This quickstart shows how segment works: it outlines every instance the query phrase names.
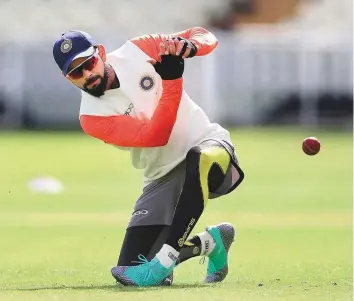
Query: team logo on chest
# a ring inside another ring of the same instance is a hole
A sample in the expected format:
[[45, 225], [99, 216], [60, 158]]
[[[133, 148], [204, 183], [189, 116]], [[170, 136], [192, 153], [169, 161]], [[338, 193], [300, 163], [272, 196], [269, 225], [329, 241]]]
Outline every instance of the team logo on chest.
[[144, 91], [148, 91], [152, 89], [153, 88], [155, 84], [154, 79], [152, 76], [148, 75], [145, 75], [141, 77], [139, 85]]

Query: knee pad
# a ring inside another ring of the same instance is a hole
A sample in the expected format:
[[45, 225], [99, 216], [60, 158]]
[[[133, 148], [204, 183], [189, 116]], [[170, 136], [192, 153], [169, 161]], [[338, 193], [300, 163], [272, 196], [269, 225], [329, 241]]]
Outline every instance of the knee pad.
[[189, 172], [194, 172], [199, 170], [200, 157], [202, 149], [200, 146], [195, 146], [189, 150], [186, 156], [186, 171]]
[[210, 169], [208, 176], [208, 182], [209, 192], [216, 192], [218, 189], [223, 183], [225, 179], [225, 174], [218, 164], [214, 162]]
[[217, 189], [221, 184], [229, 166], [230, 162], [230, 156], [228, 152], [223, 148], [218, 146], [206, 146], [198, 145], [189, 150], [186, 157], [186, 181], [191, 177], [195, 178], [195, 176], [199, 178], [205, 202], [209, 199], [209, 192]]
[[196, 169], [203, 169], [204, 167], [210, 171], [212, 167], [216, 170], [217, 165], [221, 171], [225, 174], [229, 165], [230, 161], [230, 156], [228, 152], [224, 148], [216, 146], [210, 146], [204, 147], [200, 145], [192, 148], [188, 151], [186, 158], [186, 165], [187, 171], [193, 171]]

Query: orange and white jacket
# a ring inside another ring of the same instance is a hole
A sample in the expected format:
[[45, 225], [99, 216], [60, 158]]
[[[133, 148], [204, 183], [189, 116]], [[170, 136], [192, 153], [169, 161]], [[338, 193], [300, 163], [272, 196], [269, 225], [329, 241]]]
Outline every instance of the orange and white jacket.
[[106, 91], [104, 95], [98, 98], [82, 91], [80, 114], [80, 124], [85, 133], [121, 149], [130, 151], [133, 167], [144, 170], [144, 186], [166, 174], [183, 161], [189, 149], [201, 142], [210, 138], [227, 140], [231, 144], [229, 132], [217, 124], [211, 123], [202, 109], [192, 101], [183, 88], [183, 79], [171, 80], [162, 80], [151, 64], [151, 60], [162, 60], [159, 56], [160, 42], [177, 35], [190, 40], [197, 46], [197, 56], [207, 55], [214, 50], [218, 43], [214, 35], [201, 27], [195, 27], [182, 32], [169, 35], [155, 34], [138, 37], [128, 41], [121, 47], [107, 55], [107, 61], [113, 68], [120, 82], [120, 88]]

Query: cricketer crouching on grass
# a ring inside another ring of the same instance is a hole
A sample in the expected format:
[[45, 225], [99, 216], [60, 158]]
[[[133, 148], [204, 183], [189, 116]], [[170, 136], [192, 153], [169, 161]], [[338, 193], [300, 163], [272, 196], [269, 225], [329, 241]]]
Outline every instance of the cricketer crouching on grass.
[[196, 27], [172, 34], [152, 34], [133, 38], [114, 51], [107, 54], [104, 46], [95, 42], [87, 32], [73, 30], [62, 34], [53, 46], [53, 56], [63, 75], [81, 90], [80, 124], [85, 133], [108, 144], [130, 152], [133, 167], [144, 170], [143, 192], [136, 202], [126, 233], [117, 264], [111, 271], [116, 281], [124, 285], [144, 286], [171, 285], [174, 267], [195, 256], [207, 256], [209, 261], [205, 281], [211, 283], [223, 281], [228, 273], [228, 253], [235, 236], [234, 228], [229, 222], [207, 227], [206, 231], [188, 239], [210, 199], [218, 198], [231, 192], [243, 181], [244, 174], [240, 167], [229, 132], [218, 124], [210, 122], [203, 110], [193, 102], [183, 88], [184, 66], [186, 59], [208, 55], [217, 47], [218, 41], [212, 33], [202, 27]]

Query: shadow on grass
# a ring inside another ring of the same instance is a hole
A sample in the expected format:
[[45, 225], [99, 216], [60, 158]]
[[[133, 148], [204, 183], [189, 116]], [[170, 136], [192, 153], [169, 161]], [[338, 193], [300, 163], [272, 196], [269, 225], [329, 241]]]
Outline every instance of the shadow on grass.
[[75, 290], [79, 291], [80, 290], [84, 291], [93, 290], [99, 290], [117, 292], [132, 292], [147, 291], [179, 289], [181, 290], [188, 289], [186, 290], [195, 289], [199, 289], [199, 288], [215, 286], [215, 285], [197, 283], [193, 283], [187, 284], [179, 283], [181, 284], [174, 284], [171, 286], [142, 287], [132, 287], [124, 286], [116, 284], [108, 285], [74, 285], [72, 286], [68, 285], [54, 286], [56, 285], [50, 286], [43, 286], [23, 288], [15, 288], [17, 287], [11, 288], [12, 287], [0, 289], [0, 291], [16, 291], [21, 292], [19, 291], [26, 292], [34, 291], [55, 290]]

